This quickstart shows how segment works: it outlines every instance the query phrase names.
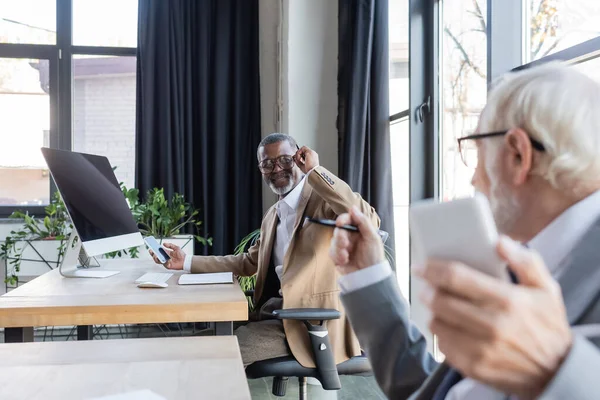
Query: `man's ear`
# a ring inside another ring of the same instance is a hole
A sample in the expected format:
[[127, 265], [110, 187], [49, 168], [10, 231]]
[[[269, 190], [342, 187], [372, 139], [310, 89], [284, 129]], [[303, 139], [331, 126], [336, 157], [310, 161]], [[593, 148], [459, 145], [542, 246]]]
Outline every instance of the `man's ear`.
[[505, 141], [508, 151], [508, 167], [512, 173], [512, 178], [513, 184], [518, 185], [525, 183], [533, 165], [533, 150], [530, 138], [526, 132], [520, 128], [514, 128], [509, 130], [505, 136]]

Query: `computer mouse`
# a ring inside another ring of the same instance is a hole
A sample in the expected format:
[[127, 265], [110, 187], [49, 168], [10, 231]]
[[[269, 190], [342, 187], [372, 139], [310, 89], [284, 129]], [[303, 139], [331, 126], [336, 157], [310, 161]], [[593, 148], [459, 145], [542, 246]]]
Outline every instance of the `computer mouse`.
[[141, 282], [137, 284], [137, 287], [142, 288], [164, 288], [168, 287], [168, 284], [166, 283], [150, 282]]

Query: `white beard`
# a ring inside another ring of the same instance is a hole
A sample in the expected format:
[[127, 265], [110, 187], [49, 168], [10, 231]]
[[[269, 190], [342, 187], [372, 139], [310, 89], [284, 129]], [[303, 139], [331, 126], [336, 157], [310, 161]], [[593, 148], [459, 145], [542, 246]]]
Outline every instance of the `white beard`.
[[274, 193], [280, 196], [282, 196], [288, 193], [294, 188], [295, 184], [295, 180], [292, 178], [290, 178], [289, 184], [283, 187], [276, 187], [273, 183], [269, 182], [269, 186]]
[[490, 185], [490, 197], [489, 199], [490, 205], [499, 233], [504, 234], [508, 234], [512, 233], [520, 218], [521, 214], [521, 206], [518, 201], [511, 192], [507, 185], [503, 183], [497, 182]]

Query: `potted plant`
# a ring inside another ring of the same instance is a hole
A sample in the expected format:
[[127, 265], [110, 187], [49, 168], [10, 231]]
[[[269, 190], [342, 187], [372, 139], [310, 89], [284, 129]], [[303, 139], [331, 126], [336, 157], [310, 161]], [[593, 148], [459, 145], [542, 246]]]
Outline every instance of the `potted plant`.
[[[238, 255], [244, 253], [250, 247], [256, 243], [260, 236], [260, 229], [258, 229], [245, 236], [236, 247], [234, 251], [234, 255]], [[256, 282], [256, 274], [250, 277], [244, 276], [238, 276], [237, 278], [241, 288], [245, 292], [250, 290], [254, 290]], [[254, 306], [253, 303], [253, 296], [247, 296], [249, 311], [253, 311]]]
[[[184, 200], [184, 196], [178, 193], [174, 193], [170, 201], [166, 199], [162, 188], [155, 188], [148, 191], [144, 201], [140, 201], [138, 188], [129, 189], [121, 185], [122, 190], [143, 236], [154, 236], [160, 243], [167, 241], [177, 245], [187, 252], [193, 253], [194, 239], [205, 246], [212, 246], [212, 238], [201, 236], [200, 231], [202, 221], [197, 220], [198, 211]], [[109, 253], [108, 257], [127, 256], [137, 259], [140, 248], [134, 248], [126, 251]], [[193, 233], [187, 234], [181, 232], [186, 228], [191, 228]]]
[[21, 228], [11, 231], [0, 246], [0, 260], [5, 261], [6, 275], [5, 280], [6, 288], [18, 286], [19, 283], [40, 275], [58, 266], [64, 254], [67, 239], [72, 227], [64, 204], [60, 198], [60, 195], [56, 192], [49, 205], [45, 207], [45, 215], [43, 219], [39, 219], [26, 213], [19, 211], [12, 213], [9, 218], [22, 219], [24, 224]]

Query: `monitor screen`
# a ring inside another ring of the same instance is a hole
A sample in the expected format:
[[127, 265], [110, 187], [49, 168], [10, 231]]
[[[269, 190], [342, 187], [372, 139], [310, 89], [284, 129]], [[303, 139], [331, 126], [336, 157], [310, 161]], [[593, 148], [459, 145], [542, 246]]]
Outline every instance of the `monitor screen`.
[[55, 183], [63, 199], [74, 226], [82, 241], [86, 242], [134, 233], [140, 233], [107, 157], [53, 149], [42, 148], [42, 152]]

